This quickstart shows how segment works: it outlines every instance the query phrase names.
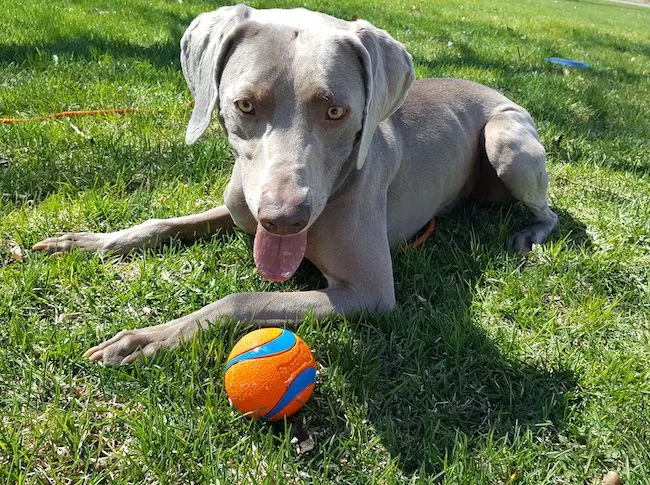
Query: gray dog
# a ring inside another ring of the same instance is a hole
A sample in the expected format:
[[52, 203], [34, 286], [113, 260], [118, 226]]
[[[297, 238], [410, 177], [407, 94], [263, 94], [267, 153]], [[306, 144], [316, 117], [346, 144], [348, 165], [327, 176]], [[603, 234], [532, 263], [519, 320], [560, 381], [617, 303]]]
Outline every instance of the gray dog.
[[329, 281], [328, 289], [316, 291], [232, 294], [189, 315], [161, 325], [122, 332], [85, 353], [91, 360], [123, 365], [191, 338], [197, 331], [218, 320], [248, 321], [263, 325], [281, 325], [302, 320], [309, 311], [318, 317], [334, 313], [351, 315], [363, 309], [388, 310], [395, 305], [391, 250], [408, 240], [434, 216], [470, 196], [489, 200], [518, 199], [532, 211], [533, 223], [511, 236], [510, 247], [523, 253], [544, 240], [556, 225], [557, 217], [548, 207], [545, 153], [529, 113], [494, 90], [471, 82], [447, 79], [414, 80], [412, 60], [402, 44], [365, 21], [348, 22], [306, 10], [256, 10], [239, 4], [200, 15], [192, 22], [181, 40], [182, 70], [195, 101], [186, 136], [187, 143], [193, 143], [208, 129], [214, 109], [236, 157], [224, 205], [200, 214], [163, 220], [151, 220], [124, 230], [107, 234], [69, 233], [37, 243], [34, 248], [52, 253], [77, 249], [119, 253], [156, 246], [174, 236], [189, 240], [236, 226], [254, 235], [254, 260], [259, 273], [268, 280], [283, 281], [291, 277], [304, 257], [314, 263]]

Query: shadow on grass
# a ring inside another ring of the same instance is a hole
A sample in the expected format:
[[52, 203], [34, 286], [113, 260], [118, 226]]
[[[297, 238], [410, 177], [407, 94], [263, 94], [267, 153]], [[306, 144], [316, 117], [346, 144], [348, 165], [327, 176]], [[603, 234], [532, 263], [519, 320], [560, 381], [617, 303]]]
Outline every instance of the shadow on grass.
[[[555, 440], [564, 423], [576, 380], [571, 370], [528, 363], [517, 344], [510, 345], [524, 329], [515, 318], [498, 344], [478, 325], [475, 308], [487, 273], [491, 268], [500, 273], [504, 266], [521, 272], [521, 259], [505, 250], [504, 232], [514, 231], [517, 224], [511, 221], [526, 213], [518, 208], [470, 204], [439, 220], [437, 232], [422, 248], [400, 252], [394, 259], [398, 309], [387, 314], [370, 314], [353, 321], [357, 341], [319, 343], [319, 358], [326, 366], [337, 366], [349, 387], [349, 396], [336, 403], [321, 395], [315, 398], [308, 413], [315, 421], [309, 424], [319, 433], [321, 443], [332, 437], [352, 433], [347, 416], [350, 404], [367, 409], [366, 417], [381, 437], [381, 444], [407, 475], [417, 472], [435, 474], [440, 472], [447, 457], [463, 445], [470, 458], [475, 448], [484, 448], [486, 440], [511, 442], [515, 437], [530, 432], [534, 439]], [[583, 224], [560, 209], [561, 222], [552, 239], [564, 240], [569, 247], [577, 248], [591, 245]], [[313, 464], [316, 471], [321, 465], [317, 456]], [[333, 414], [337, 416], [337, 422], [330, 421]]]
[[41, 201], [54, 194], [63, 191], [74, 195], [88, 189], [106, 187], [120, 187], [127, 193], [156, 186], [167, 181], [176, 180], [180, 183], [201, 182], [207, 186], [213, 183], [215, 178], [230, 170], [232, 161], [227, 143], [221, 135], [190, 147], [184, 143], [180, 129], [176, 139], [171, 139], [163, 146], [145, 140], [123, 144], [114, 139], [98, 140], [93, 144], [82, 142], [69, 142], [66, 138], [54, 143], [45, 140], [40, 150], [16, 151], [15, 161], [10, 151], [7, 157], [11, 160], [8, 166], [0, 169], [0, 197], [19, 206], [24, 200]]
[[[586, 83], [579, 93], [562, 79], [562, 70], [543, 62], [545, 56], [563, 54], [557, 44], [542, 38], [527, 37], [522, 45], [522, 38], [527, 32], [477, 21], [471, 23], [473, 35], [487, 34], [486, 42], [497, 38], [509, 50], [496, 55], [492, 52], [483, 52], [475, 41], [458, 39], [461, 27], [433, 14], [436, 20], [435, 29], [427, 29], [420, 18], [394, 14], [382, 19], [379, 11], [378, 23], [409, 28], [408, 21], [414, 21], [413, 43], [426, 32], [427, 42], [442, 42], [454, 37], [454, 49], [440, 49], [435, 60], [415, 55], [414, 61], [431, 75], [444, 75], [447, 67], [479, 67], [496, 72], [496, 88], [507, 87], [508, 94], [523, 103], [539, 123], [554, 123], [554, 130], [572, 135], [547, 143], [547, 150], [564, 154], [571, 161], [591, 156], [583, 151], [575, 139], [584, 138], [586, 148], [593, 141], [616, 143], [634, 136], [638, 139], [645, 139], [645, 127], [642, 123], [625, 122], [611, 123], [620, 116], [606, 94], [608, 86], [619, 90], [621, 81], [638, 84], [645, 80], [642, 76], [622, 69], [591, 69], [580, 72]], [[196, 173], [194, 166], [180, 162], [182, 158], [194, 159], [201, 149], [187, 148], [179, 142], [164, 152], [152, 152], [149, 146], [115, 146], [115, 142], [97, 140], [96, 147], [87, 147], [64, 140], [54, 144], [45, 138], [30, 164], [18, 156], [17, 163], [0, 169], [0, 193], [17, 194], [23, 199], [39, 200], [67, 185], [77, 190], [96, 186], [98, 180], [105, 184], [124, 183], [136, 188], [142, 185], [141, 180], [153, 183], [164, 178], [169, 169], [182, 169]], [[170, 34], [163, 41], [149, 45], [126, 40], [109, 38], [106, 34], [78, 27], [80, 31], [62, 34], [60, 38], [43, 43], [0, 44], [0, 63], [23, 63], [33, 55], [44, 56], [49, 64], [52, 55], [69, 54], [84, 60], [91, 60], [101, 53], [120, 59], [144, 59], [156, 66], [178, 66], [180, 37], [195, 15], [133, 5], [129, 9], [137, 16], [152, 24], [165, 25]], [[628, 52], [650, 57], [650, 46], [621, 39], [611, 35], [588, 29], [573, 28], [566, 35], [575, 42], [600, 47], [605, 51]], [[615, 170], [647, 174], [648, 168], [629, 154], [622, 155], [613, 150], [603, 163]], [[548, 88], [553, 90], [553, 98], [528, 92], [531, 88], [531, 75], [544, 74]], [[639, 111], [632, 100], [622, 99], [616, 102], [626, 105], [624, 112], [633, 113]], [[576, 113], [568, 108], [574, 103], [584, 112], [583, 119], [576, 119]], [[517, 59], [511, 54], [521, 43], [523, 51]], [[351, 17], [352, 11], [337, 10], [334, 14]], [[209, 7], [214, 8], [229, 2], [219, 1]], [[182, 128], [179, 126], [178, 140], [182, 140]], [[0, 157], [11, 158], [11, 154], [0, 153]]]
[[[644, 56], [650, 58], [650, 42], [642, 43], [634, 42], [627, 38], [623, 39], [604, 32], [591, 29], [585, 29], [573, 28], [570, 32], [571, 37], [575, 40], [583, 44], [603, 50], [613, 50], [621, 54], [632, 54]], [[636, 75], [631, 79], [639, 81], [644, 77]]]
[[592, 248], [592, 242], [586, 231], [586, 225], [582, 222], [572, 216], [567, 210], [556, 207], [552, 207], [553, 211], [558, 215], [558, 225], [555, 231], [548, 238], [549, 242], [564, 240], [568, 249], [576, 250], [581, 248], [588, 249]]
[[[180, 68], [180, 40], [184, 32], [196, 15], [194, 12], [181, 14], [171, 11], [158, 9], [150, 5], [145, 7], [137, 4], [127, 6], [132, 17], [146, 20], [149, 25], [165, 25], [170, 33], [164, 41], [147, 45], [125, 40], [110, 38], [106, 31], [84, 27], [92, 23], [93, 8], [81, 17], [88, 22], [78, 22], [77, 30], [53, 35], [54, 39], [43, 42], [38, 41], [16, 44], [0, 43], [0, 65], [12, 63], [22, 64], [34, 56], [43, 56], [49, 62], [52, 56], [70, 56], [75, 59], [90, 60], [95, 59], [97, 55], [108, 55], [117, 59], [137, 59], [149, 61], [152, 65], [164, 67], [173, 64]], [[214, 9], [231, 3], [223, 0], [216, 0], [205, 10]], [[56, 26], [50, 26], [50, 32], [56, 32]]]
[[[445, 67], [468, 68], [478, 67], [496, 72], [496, 86], [490, 86], [497, 89], [507, 88], [506, 96], [511, 97], [514, 92], [537, 121], [553, 121], [572, 134], [593, 137], [611, 137], [613, 130], [620, 128], [620, 134], [630, 135], [630, 131], [642, 133], [643, 127], [634, 126], [612, 127], [612, 121], [616, 116], [611, 112], [612, 108], [604, 94], [609, 87], [620, 89], [620, 82], [634, 84], [644, 82], [644, 76], [620, 68], [615, 70], [599, 69], [592, 67], [578, 73], [584, 78], [584, 86], [578, 95], [571, 84], [563, 81], [564, 71], [558, 67], [544, 61], [542, 57], [555, 55], [556, 51], [549, 46], [538, 45], [540, 59], [508, 59], [483, 55], [473, 47], [462, 42], [457, 42], [454, 47], [460, 54], [444, 53], [433, 60], [417, 56], [413, 57], [415, 64], [424, 67], [435, 75], [444, 75]], [[537, 93], [528, 93], [531, 83], [530, 75], [544, 74], [547, 78], [549, 87], [553, 88], [554, 94], [553, 99], [546, 98], [543, 102], [525, 100], [529, 97], [535, 97]], [[561, 100], [568, 104], [579, 102], [589, 108], [589, 118], [577, 123], [576, 115], [563, 105]], [[576, 36], [592, 39], [592, 35], [584, 31], [576, 32]], [[635, 107], [630, 101], [630, 109], [635, 111]]]
[[[318, 432], [315, 452], [299, 458], [299, 467], [317, 477], [328, 471], [328, 477], [345, 479], [346, 470], [339, 463], [349, 460], [353, 483], [369, 450], [383, 457], [389, 454], [404, 474], [439, 474], [447, 458], [461, 447], [470, 459], [490, 440], [511, 443], [523, 433], [530, 433], [534, 439], [555, 440], [562, 429], [576, 381], [570, 370], [532, 362], [520, 353], [520, 346], [508, 344], [527, 328], [512, 318], [506, 338], [489, 335], [477, 318], [476, 306], [487, 278], [521, 270], [522, 259], [504, 250], [506, 238], [527, 214], [521, 207], [469, 204], [440, 219], [435, 235], [421, 248], [397, 253], [394, 258], [398, 310], [384, 314], [367, 314], [351, 320], [351, 332], [337, 331], [341, 320], [333, 317], [316, 323], [313, 344], [324, 372], [337, 373], [341, 378], [324, 378], [313, 399], [291, 422], [295, 430], [306, 420], [309, 429]], [[147, 406], [162, 402], [167, 414], [152, 413], [128, 423], [141, 433], [134, 445], [143, 458], [153, 443], [160, 456], [176, 452], [181, 460], [198, 463], [213, 459], [203, 454], [215, 452], [193, 445], [206, 439], [199, 431], [205, 426], [214, 427], [217, 435], [228, 433], [228, 440], [239, 439], [227, 413], [214, 412], [226, 402], [221, 385], [223, 362], [229, 351], [225, 342], [233, 342], [242, 331], [242, 327], [212, 328], [193, 343], [191, 352], [165, 353], [155, 366], [138, 365], [110, 373], [105, 386], [109, 393], [143, 395]], [[582, 223], [559, 209], [561, 221], [554, 237], [577, 249], [591, 244]], [[323, 286], [320, 274], [307, 266], [298, 276], [297, 285]], [[247, 439], [260, 440], [267, 430], [262, 423], [254, 423], [244, 432]], [[283, 424], [273, 425], [274, 443], [270, 450], [289, 440]], [[368, 433], [360, 423], [366, 420], [374, 431]], [[376, 469], [379, 458], [370, 463]], [[142, 424], [153, 420], [156, 426]], [[205, 409], [212, 410], [206, 419]]]

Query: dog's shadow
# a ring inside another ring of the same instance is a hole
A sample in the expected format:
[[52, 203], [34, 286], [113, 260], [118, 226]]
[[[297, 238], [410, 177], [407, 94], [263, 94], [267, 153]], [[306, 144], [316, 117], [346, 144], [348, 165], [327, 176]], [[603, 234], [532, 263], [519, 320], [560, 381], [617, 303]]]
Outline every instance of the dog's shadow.
[[[570, 371], [522, 354], [517, 338], [531, 329], [506, 309], [488, 308], [493, 300], [484, 287], [495, 288], [494, 280], [501, 272], [528, 271], [526, 258], [511, 254], [505, 248], [505, 233], [517, 227], [513, 221], [526, 213], [520, 208], [469, 205], [440, 220], [434, 237], [422, 247], [398, 252], [394, 257], [398, 309], [387, 314], [367, 314], [349, 322], [355, 338], [332, 339], [322, 328], [315, 346], [326, 371], [343, 377], [338, 380], [328, 376], [308, 407], [308, 411], [294, 421], [295, 428], [306, 418], [321, 447], [311, 463], [315, 472], [330, 455], [341, 452], [326, 444], [333, 435], [353, 434], [350, 415], [364, 409], [362, 419], [380, 435], [382, 441], [371, 449], [358, 449], [358, 453], [388, 453], [404, 473], [440, 473], [449, 454], [459, 452], [470, 454], [490, 441], [502, 440], [506, 444], [525, 433], [531, 433], [533, 438], [555, 439], [563, 426], [566, 412], [576, 381]], [[556, 209], [561, 221], [552, 238], [571, 247], [588, 247], [590, 243], [582, 224], [565, 211]], [[330, 391], [345, 394], [346, 399], [332, 400]], [[338, 419], [332, 422], [333, 408]], [[492, 326], [490, 319], [502, 321]], [[336, 391], [326, 386], [340, 386]]]

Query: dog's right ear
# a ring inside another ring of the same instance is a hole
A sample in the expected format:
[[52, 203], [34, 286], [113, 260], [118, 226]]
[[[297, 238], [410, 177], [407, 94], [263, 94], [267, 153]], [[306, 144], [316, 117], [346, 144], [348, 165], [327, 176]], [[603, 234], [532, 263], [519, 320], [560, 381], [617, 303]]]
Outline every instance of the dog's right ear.
[[186, 132], [186, 143], [191, 144], [198, 140], [208, 127], [210, 123], [213, 110], [218, 103], [219, 89], [219, 83], [224, 62], [231, 42], [230, 35], [234, 28], [249, 17], [251, 9], [243, 5], [223, 7], [215, 11], [201, 14], [193, 21], [185, 32], [181, 40], [181, 65], [184, 76], [195, 102], [191, 117]]

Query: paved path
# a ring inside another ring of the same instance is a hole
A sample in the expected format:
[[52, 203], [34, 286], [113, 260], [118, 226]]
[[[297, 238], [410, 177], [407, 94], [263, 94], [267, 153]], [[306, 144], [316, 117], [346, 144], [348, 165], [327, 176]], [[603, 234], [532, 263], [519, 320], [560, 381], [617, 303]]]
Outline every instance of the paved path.
[[642, 7], [646, 7], [650, 8], [650, 4], [646, 1], [642, 0], [637, 1], [635, 0], [610, 0], [608, 1], [629, 5], [633, 5]]

